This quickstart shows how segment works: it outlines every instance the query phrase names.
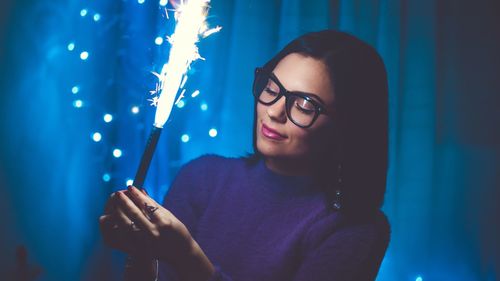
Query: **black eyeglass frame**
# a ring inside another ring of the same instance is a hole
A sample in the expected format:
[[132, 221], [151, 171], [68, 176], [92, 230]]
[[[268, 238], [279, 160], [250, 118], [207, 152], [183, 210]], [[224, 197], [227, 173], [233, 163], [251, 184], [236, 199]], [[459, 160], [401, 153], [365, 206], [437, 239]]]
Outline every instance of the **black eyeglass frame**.
[[[262, 104], [267, 105], [271, 105], [275, 103], [283, 96], [285, 96], [285, 106], [287, 118], [293, 123], [299, 127], [304, 128], [308, 128], [312, 126], [319, 116], [321, 114], [327, 114], [326, 108], [321, 104], [306, 94], [299, 92], [288, 91], [281, 83], [274, 73], [266, 71], [264, 68], [259, 67], [255, 69], [255, 75], [253, 85], [253, 94], [257, 101]], [[299, 97], [304, 99], [313, 104], [314, 108], [314, 115], [309, 125], [303, 125], [299, 124], [291, 118], [290, 108], [292, 99], [289, 97]], [[260, 96], [265, 89], [267, 82], [267, 80], [261, 90], [257, 89], [257, 79], [262, 75], [267, 75], [269, 79], [270, 79], [277, 84], [279, 88], [279, 92], [275, 99], [269, 102], [264, 102], [260, 100]]]

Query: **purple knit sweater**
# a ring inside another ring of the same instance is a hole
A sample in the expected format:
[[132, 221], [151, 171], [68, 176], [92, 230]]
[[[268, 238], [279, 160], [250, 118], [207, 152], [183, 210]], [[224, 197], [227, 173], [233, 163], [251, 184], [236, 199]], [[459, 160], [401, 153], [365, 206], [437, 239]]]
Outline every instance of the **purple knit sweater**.
[[[181, 169], [165, 198], [164, 206], [183, 222], [215, 267], [216, 272], [209, 281], [221, 280], [246, 281], [278, 281], [282, 280], [299, 281], [330, 280], [374, 280], [389, 242], [389, 224], [384, 214], [380, 210], [369, 218], [352, 220], [342, 213], [326, 207], [325, 195], [313, 185], [309, 177], [285, 176], [277, 174], [268, 168], [262, 160], [255, 164], [251, 164], [244, 158], [225, 158], [217, 156], [204, 156], [190, 162]], [[160, 280], [177, 280], [175, 274], [166, 263], [160, 263]]]

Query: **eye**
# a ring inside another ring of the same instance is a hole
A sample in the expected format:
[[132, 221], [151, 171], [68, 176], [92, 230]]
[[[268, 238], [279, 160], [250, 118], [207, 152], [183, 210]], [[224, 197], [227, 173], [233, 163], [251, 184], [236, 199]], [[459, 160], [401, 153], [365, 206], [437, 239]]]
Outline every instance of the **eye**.
[[299, 98], [295, 100], [294, 105], [300, 112], [307, 114], [312, 114], [315, 112], [315, 108], [314, 104], [306, 99], [300, 98]]
[[279, 93], [275, 91], [274, 92], [271, 88], [267, 87], [263, 90], [270, 95], [275, 96], [277, 96]]
[[279, 93], [279, 87], [271, 80], [269, 80], [265, 88], [264, 87], [264, 91], [270, 95], [275, 96], [277, 96]]

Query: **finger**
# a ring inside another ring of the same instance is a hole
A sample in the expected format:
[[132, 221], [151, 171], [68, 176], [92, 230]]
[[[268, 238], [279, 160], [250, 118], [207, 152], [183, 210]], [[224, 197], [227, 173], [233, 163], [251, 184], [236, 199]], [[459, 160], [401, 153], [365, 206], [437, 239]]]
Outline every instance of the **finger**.
[[128, 186], [128, 193], [131, 199], [142, 211], [145, 216], [150, 220], [154, 222], [158, 221], [157, 215], [156, 217], [155, 212], [162, 208], [157, 202], [147, 195], [140, 191], [136, 188], [132, 186]]
[[109, 215], [104, 215], [99, 217], [99, 224], [100, 228], [103, 238], [104, 242], [109, 246], [115, 248], [117, 248], [119, 245], [117, 237], [118, 225], [116, 224], [116, 220], [113, 216]]
[[122, 193], [124, 192], [117, 192], [116, 195], [117, 199], [116, 200], [116, 204], [117, 204], [115, 208], [114, 213], [116, 220], [120, 227], [126, 228], [130, 228], [134, 223], [134, 219], [133, 218], [128, 216], [127, 213], [121, 205], [120, 202], [122, 200], [121, 197], [125, 197], [127, 196]]
[[146, 217], [142, 211], [129, 197], [122, 193], [120, 193], [118, 197], [119, 198], [120, 210], [122, 210], [127, 217], [138, 224], [139, 228], [153, 230], [155, 225]]
[[105, 206], [104, 211], [105, 214], [109, 214], [113, 213], [114, 209], [116, 205], [116, 192], [115, 192], [110, 195], [108, 200], [107, 201]]
[[116, 218], [112, 215], [103, 215], [99, 217], [99, 223], [101, 230], [103, 230], [105, 231], [118, 228], [118, 223], [117, 225]]

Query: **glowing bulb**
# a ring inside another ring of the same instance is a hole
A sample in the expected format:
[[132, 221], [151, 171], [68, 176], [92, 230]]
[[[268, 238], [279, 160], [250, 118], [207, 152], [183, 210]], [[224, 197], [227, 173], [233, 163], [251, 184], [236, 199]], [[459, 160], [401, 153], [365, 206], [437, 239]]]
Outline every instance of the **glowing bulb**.
[[75, 44], [72, 42], [68, 44], [67, 47], [68, 51], [73, 51], [75, 47]]
[[140, 4], [142, 4], [146, 1], [144, 0], [139, 0], [137, 2]]
[[213, 128], [209, 130], [209, 136], [212, 137], [216, 137], [218, 133], [216, 129], [214, 128]]
[[110, 174], [106, 173], [102, 176], [102, 180], [105, 182], [109, 182], [111, 179], [111, 178]]
[[187, 134], [183, 134], [181, 137], [181, 141], [185, 143], [189, 141], [190, 139], [189, 135]]
[[138, 106], [134, 106], [131, 108], [131, 112], [134, 114], [138, 114], [139, 112], [139, 107]]
[[418, 276], [415, 281], [423, 281], [423, 278], [420, 276]]
[[126, 182], [126, 186], [130, 186], [133, 185], [133, 180], [131, 179], [127, 179]]
[[81, 60], [87, 60], [89, 56], [89, 53], [86, 51], [84, 51], [80, 53], [80, 56]]
[[83, 105], [83, 101], [81, 100], [76, 100], [73, 102], [73, 106], [76, 108], [81, 108]]
[[161, 45], [163, 42], [163, 38], [161, 37], [156, 37], [155, 40], [155, 44], [157, 45]]
[[194, 98], [200, 94], [200, 91], [199, 90], [195, 90], [191, 95], [192, 98]]
[[185, 105], [185, 104], [184, 100], [180, 100], [177, 104], [178, 109], [179, 108], [183, 108]]
[[160, 0], [159, 5], [162, 6], [166, 6], [168, 2], [168, 0]]
[[203, 103], [203, 105], [202, 103], [200, 107], [202, 111], [206, 111], [208, 109], [208, 105], [205, 103]]
[[108, 123], [112, 121], [113, 120], [113, 116], [110, 114], [105, 114], [103, 117], [104, 122]]
[[87, 15], [88, 11], [87, 9], [83, 9], [80, 11], [80, 15], [83, 17], [85, 17]]
[[71, 90], [71, 91], [73, 94], [77, 94], [79, 91], [79, 87], [77, 86], [73, 86]]
[[96, 13], [95, 15], [94, 13], [93, 19], [95, 22], [99, 21], [101, 17], [100, 14]]
[[116, 158], [120, 158], [122, 155], [122, 151], [119, 149], [114, 149], [113, 152], [113, 156]]
[[95, 132], [94, 134], [93, 132], [92, 139], [96, 142], [97, 142], [101, 141], [102, 137], [102, 136], [99, 132]]

